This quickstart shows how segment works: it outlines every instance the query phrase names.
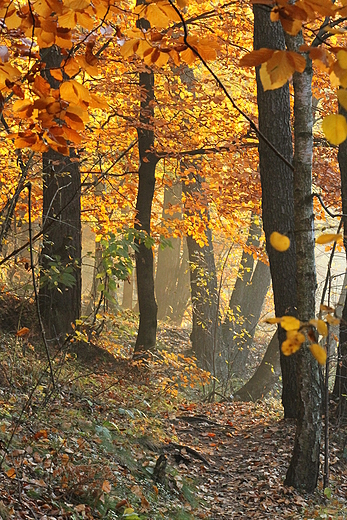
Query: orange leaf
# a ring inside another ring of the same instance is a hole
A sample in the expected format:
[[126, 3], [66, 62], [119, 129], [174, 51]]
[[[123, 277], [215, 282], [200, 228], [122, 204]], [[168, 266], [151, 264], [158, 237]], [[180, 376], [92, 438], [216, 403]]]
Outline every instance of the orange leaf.
[[16, 476], [16, 472], [14, 468], [12, 468], [7, 471], [6, 470], [6, 474], [9, 478], [14, 479]]
[[42, 438], [46, 439], [48, 436], [48, 435], [46, 430], [40, 430], [34, 435], [34, 439], [36, 440], [40, 440], [38, 439]]
[[110, 493], [111, 489], [111, 485], [109, 481], [108, 480], [104, 480], [102, 486], [102, 491], [104, 491], [106, 493]]
[[58, 81], [62, 81], [63, 79], [63, 75], [61, 70], [59, 69], [51, 69], [50, 72], [51, 76]]
[[216, 434], [214, 433], [207, 433], [207, 436], [212, 438], [216, 436]]
[[242, 57], [239, 63], [240, 67], [251, 67], [255, 66], [256, 67], [263, 63], [268, 61], [271, 58], [275, 51], [272, 49], [265, 48], [261, 48], [261, 49], [253, 51], [249, 53]]
[[18, 337], [22, 337], [27, 335], [30, 331], [30, 329], [26, 327], [22, 327], [21, 329], [17, 331], [16, 336]]

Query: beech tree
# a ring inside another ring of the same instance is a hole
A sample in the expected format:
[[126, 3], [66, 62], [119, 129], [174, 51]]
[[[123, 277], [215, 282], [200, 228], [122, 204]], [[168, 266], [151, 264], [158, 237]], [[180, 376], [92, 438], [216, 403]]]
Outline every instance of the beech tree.
[[236, 280], [229, 302], [228, 308], [224, 322], [222, 326], [224, 349], [223, 356], [228, 362], [228, 368], [235, 376], [241, 376], [250, 350], [249, 347], [253, 342], [256, 326], [259, 320], [264, 300], [270, 284], [270, 274], [269, 267], [260, 260], [257, 261], [254, 268], [254, 251], [249, 249], [259, 246], [259, 240], [261, 232], [261, 225], [256, 215], [252, 215], [247, 241], [242, 256]]
[[[51, 148], [42, 154], [43, 173], [43, 245], [40, 257], [41, 268], [39, 297], [41, 314], [46, 333], [47, 339], [56, 342], [63, 342], [67, 334], [72, 332], [72, 325], [80, 317], [81, 303], [81, 208], [80, 196], [81, 188], [79, 161], [74, 150], [71, 146], [67, 156]], [[43, 74], [47, 81], [48, 87], [56, 88], [60, 85], [51, 75], [50, 70], [60, 67], [62, 59], [61, 51], [56, 45], [42, 51], [42, 59], [45, 66]]]
[[[259, 164], [262, 188], [262, 216], [271, 273], [276, 316], [291, 315], [296, 315], [297, 300], [296, 291], [296, 266], [294, 232], [293, 174], [287, 164], [277, 155], [260, 138], [259, 143]], [[288, 82], [281, 88], [274, 90], [264, 90], [258, 68], [257, 73], [257, 97], [259, 117], [259, 129], [270, 141], [287, 161], [291, 164], [293, 154], [291, 133], [289, 87]], [[262, 6], [254, 5], [254, 49], [267, 48], [272, 49], [285, 49], [284, 33], [281, 24], [270, 20], [270, 12]], [[297, 414], [296, 356], [285, 356], [280, 352], [283, 388], [282, 393], [282, 401], [285, 417], [294, 419]], [[291, 239], [291, 244], [289, 249], [283, 253], [277, 251], [270, 245], [270, 236], [275, 230], [283, 233]], [[285, 331], [279, 326], [278, 336], [279, 346], [285, 339]]]

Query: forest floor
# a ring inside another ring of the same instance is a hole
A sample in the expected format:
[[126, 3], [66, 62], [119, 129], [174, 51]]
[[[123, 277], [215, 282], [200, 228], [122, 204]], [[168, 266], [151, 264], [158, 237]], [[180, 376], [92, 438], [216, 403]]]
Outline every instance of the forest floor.
[[321, 481], [316, 492], [310, 495], [283, 486], [293, 444], [295, 428], [293, 421], [285, 421], [279, 401], [275, 399], [254, 403], [222, 402], [204, 403], [202, 387], [208, 392], [207, 376], [179, 353], [187, 349], [187, 333], [177, 329], [163, 328], [159, 335], [160, 354], [149, 363], [129, 361], [133, 336], [131, 318], [127, 324], [123, 316], [115, 320], [113, 326], [117, 334], [106, 333], [100, 341], [116, 358], [94, 358], [93, 362], [76, 360], [74, 355], [61, 353], [53, 359], [54, 387], [44, 354], [35, 342], [8, 334], [0, 335], [0, 458], [2, 466], [0, 476], [0, 519], [125, 519], [170, 520], [211, 519], [347, 519], [347, 431], [341, 427], [331, 427], [331, 476], [328, 496], [324, 496]]

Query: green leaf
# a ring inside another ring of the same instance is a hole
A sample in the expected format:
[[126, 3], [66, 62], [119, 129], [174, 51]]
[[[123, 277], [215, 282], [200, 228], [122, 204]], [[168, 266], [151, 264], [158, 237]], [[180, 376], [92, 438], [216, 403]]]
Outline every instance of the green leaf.
[[327, 487], [324, 490], [324, 496], [325, 496], [329, 499], [331, 499], [332, 493], [331, 488]]

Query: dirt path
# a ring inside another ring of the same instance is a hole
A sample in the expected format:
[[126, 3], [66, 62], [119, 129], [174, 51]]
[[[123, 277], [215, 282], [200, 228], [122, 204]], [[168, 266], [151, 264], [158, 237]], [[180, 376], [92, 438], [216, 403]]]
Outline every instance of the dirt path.
[[[291, 488], [284, 487], [283, 482], [290, 458], [295, 430], [294, 421], [285, 421], [280, 418], [280, 412], [275, 412], [273, 408], [262, 405], [238, 403], [190, 407], [186, 410], [182, 409], [175, 417], [168, 420], [170, 427], [177, 436], [181, 445], [189, 446], [205, 457], [211, 464], [208, 466], [195, 457], [190, 456], [190, 463], [180, 467], [188, 474], [200, 480], [200, 497], [206, 500], [204, 518], [213, 520], [248, 519], [280, 519], [291, 518], [295, 519], [314, 518], [347, 518], [346, 496], [347, 486], [346, 464], [339, 456], [339, 447], [332, 445], [331, 485], [333, 489], [334, 501], [324, 502], [321, 488], [313, 495], [300, 494]], [[339, 516], [329, 517], [330, 511]]]

